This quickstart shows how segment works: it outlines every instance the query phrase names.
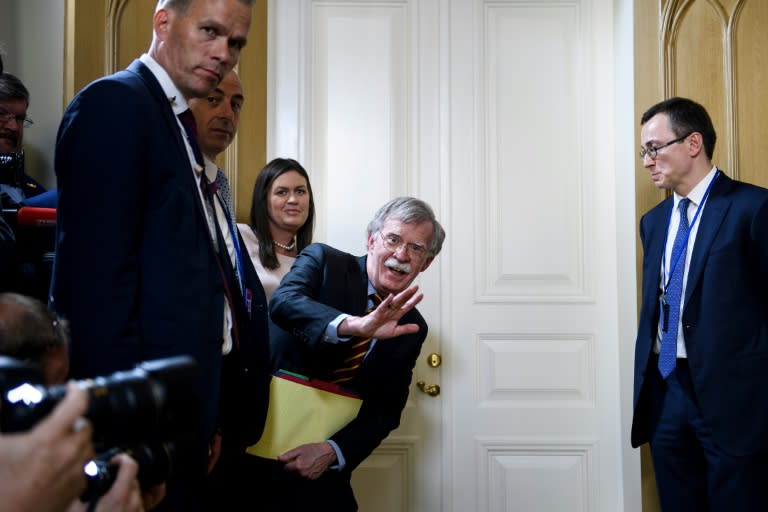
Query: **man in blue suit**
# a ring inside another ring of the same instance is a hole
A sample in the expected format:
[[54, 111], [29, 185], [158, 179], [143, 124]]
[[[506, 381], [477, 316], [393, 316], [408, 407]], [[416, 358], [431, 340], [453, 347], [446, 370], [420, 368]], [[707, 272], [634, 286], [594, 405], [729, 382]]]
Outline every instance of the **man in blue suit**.
[[711, 163], [717, 135], [704, 107], [686, 98], [671, 98], [652, 107], [641, 116], [642, 160], [656, 186], [673, 194], [643, 216], [639, 225], [643, 248], [643, 297], [635, 352], [633, 447], [649, 441], [662, 510], [675, 512], [715, 510], [744, 511], [768, 510], [768, 272], [768, 190], [733, 180]]
[[207, 458], [215, 433], [220, 432], [222, 445], [246, 447], [259, 439], [266, 411], [268, 384], [266, 299], [248, 257], [240, 261], [234, 256], [242, 247], [242, 240], [226, 236], [222, 202], [205, 175], [187, 100], [208, 95], [237, 63], [241, 49], [245, 46], [251, 21], [252, 0], [159, 0], [153, 19], [153, 38], [149, 51], [120, 72], [89, 84], [72, 100], [63, 117], [58, 134], [55, 162], [59, 193], [56, 259], [51, 306], [71, 322], [71, 377], [91, 377], [131, 367], [138, 361], [182, 354], [191, 355], [200, 366], [198, 385], [192, 390], [201, 407], [194, 450], [183, 453], [194, 462], [174, 467], [185, 472], [171, 477], [166, 508], [187, 511], [201, 509], [205, 474], [217, 461]]
[[[427, 332], [427, 324], [415, 307], [423, 297], [412, 284], [417, 275], [428, 268], [441, 249], [445, 234], [430, 207], [422, 201], [411, 197], [400, 197], [382, 206], [368, 225], [367, 256], [356, 257], [323, 244], [311, 244], [302, 251], [270, 300], [270, 315], [276, 326], [270, 330], [273, 367], [303, 374], [315, 379], [333, 382], [358, 393], [363, 402], [356, 417], [327, 440], [298, 446], [281, 455], [277, 461], [260, 460], [264, 470], [265, 491], [262, 495], [262, 511], [309, 510], [344, 512], [358, 510], [350, 484], [351, 473], [398, 424], [407, 399], [414, 366]], [[364, 340], [363, 350], [357, 352], [355, 347]]]

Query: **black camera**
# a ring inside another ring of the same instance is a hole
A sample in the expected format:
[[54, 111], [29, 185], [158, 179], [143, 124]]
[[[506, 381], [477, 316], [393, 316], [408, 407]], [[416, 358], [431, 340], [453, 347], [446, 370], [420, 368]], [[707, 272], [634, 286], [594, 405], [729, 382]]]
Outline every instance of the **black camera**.
[[82, 502], [90, 502], [104, 495], [111, 487], [117, 477], [119, 467], [111, 461], [112, 457], [120, 453], [126, 453], [136, 460], [138, 467], [137, 479], [142, 491], [165, 482], [171, 474], [176, 474], [184, 464], [187, 447], [186, 443], [191, 442], [192, 438], [179, 437], [172, 441], [157, 441], [116, 447], [101, 453], [87, 464], [84, 469], [87, 480], [87, 486], [80, 498]]
[[21, 186], [24, 168], [24, 151], [19, 151], [21, 152], [0, 153], [0, 183], [16, 186]]
[[[183, 448], [195, 441], [194, 433], [199, 407], [191, 391], [195, 385], [198, 369], [196, 362], [187, 355], [143, 362], [130, 370], [116, 372], [110, 375], [77, 381], [78, 385], [87, 391], [90, 400], [85, 416], [92, 422], [94, 447], [99, 456], [86, 466], [88, 488], [82, 499], [87, 502], [100, 496], [109, 489], [116, 475], [116, 469], [109, 461], [115, 453], [126, 452], [138, 461], [139, 469], [138, 479], [144, 489], [167, 480], [174, 468], [180, 466], [179, 458], [187, 450]], [[66, 385], [47, 387], [40, 385], [39, 371], [17, 360], [0, 356], [0, 432], [17, 432], [26, 431], [51, 412], [66, 394]]]

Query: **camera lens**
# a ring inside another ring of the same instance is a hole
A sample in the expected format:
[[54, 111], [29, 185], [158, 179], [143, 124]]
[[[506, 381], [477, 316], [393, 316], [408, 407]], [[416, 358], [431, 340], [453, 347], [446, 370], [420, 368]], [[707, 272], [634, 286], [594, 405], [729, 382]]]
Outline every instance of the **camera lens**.
[[[108, 376], [82, 380], [77, 383], [88, 392], [89, 402], [86, 416], [94, 425], [94, 445], [98, 451], [128, 443], [136, 443], [166, 437], [183, 430], [193, 422], [199, 405], [193, 399], [194, 394], [190, 392], [195, 382], [197, 366], [194, 360], [186, 355], [144, 362], [131, 370], [116, 372]], [[25, 382], [2, 392], [2, 405], [0, 409], [0, 430], [6, 432], [26, 431], [48, 414], [59, 403], [66, 393], [66, 386], [56, 386], [49, 388], [33, 383]], [[18, 377], [11, 377], [13, 382], [19, 381]]]

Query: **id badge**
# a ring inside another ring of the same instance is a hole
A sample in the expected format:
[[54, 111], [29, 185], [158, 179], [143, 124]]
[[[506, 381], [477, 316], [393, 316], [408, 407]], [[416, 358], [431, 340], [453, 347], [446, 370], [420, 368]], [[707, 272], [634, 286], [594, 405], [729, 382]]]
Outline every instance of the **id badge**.
[[247, 288], [245, 290], [245, 303], [247, 311], [249, 318], [253, 317], [252, 316], [252, 306], [253, 294], [251, 289]]

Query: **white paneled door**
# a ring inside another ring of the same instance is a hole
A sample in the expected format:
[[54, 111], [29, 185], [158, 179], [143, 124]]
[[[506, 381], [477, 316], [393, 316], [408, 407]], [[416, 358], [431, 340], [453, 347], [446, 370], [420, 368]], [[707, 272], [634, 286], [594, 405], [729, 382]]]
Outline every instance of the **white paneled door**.
[[617, 178], [615, 147], [620, 145], [614, 101], [614, 0], [450, 0], [352, 1], [274, 0], [269, 3], [270, 22], [268, 155], [298, 158], [310, 172], [318, 210], [316, 238], [358, 255], [365, 251], [365, 226], [377, 207], [396, 195], [415, 195], [432, 204], [448, 233], [443, 252], [419, 280], [426, 297], [419, 307], [430, 327], [401, 425], [354, 474], [353, 482], [361, 511], [486, 511], [567, 512], [641, 510], [626, 497], [636, 495], [635, 453], [629, 449], [625, 431], [631, 380], [625, 360], [634, 340], [625, 338], [624, 316], [633, 322], [634, 299], [622, 292], [625, 281], [634, 283], [634, 225], [621, 226], [619, 220], [633, 205], [617, 201], [623, 180]]

